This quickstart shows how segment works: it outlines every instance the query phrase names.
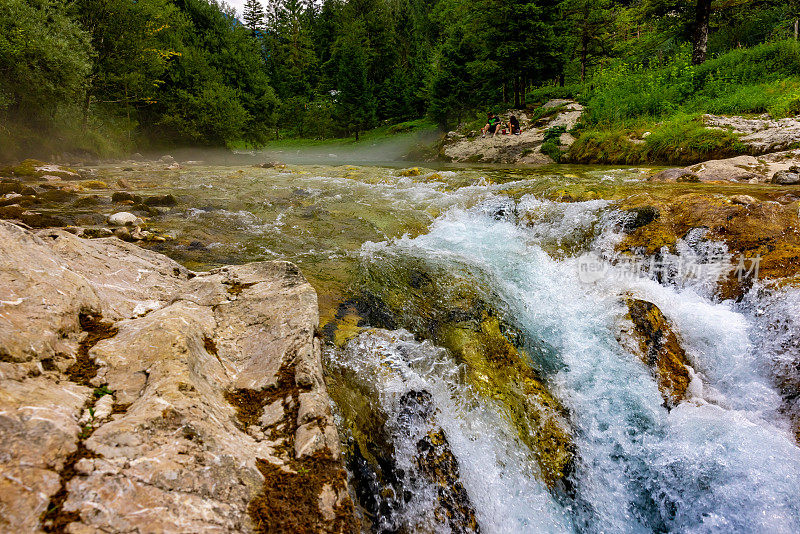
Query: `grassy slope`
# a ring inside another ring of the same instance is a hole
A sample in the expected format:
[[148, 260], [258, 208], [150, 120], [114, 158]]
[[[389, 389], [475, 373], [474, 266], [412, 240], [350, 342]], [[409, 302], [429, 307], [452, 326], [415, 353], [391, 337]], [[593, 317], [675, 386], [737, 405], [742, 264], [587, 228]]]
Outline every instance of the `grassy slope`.
[[657, 68], [644, 68], [640, 65], [614, 63], [593, 78], [589, 89], [578, 86], [539, 89], [528, 96], [531, 101], [543, 101], [551, 97], [576, 97], [587, 106], [584, 121], [576, 130], [578, 140], [569, 152], [570, 161], [585, 163], [646, 163], [688, 164], [712, 158], [727, 157], [746, 152], [746, 148], [732, 133], [704, 128], [701, 119], [702, 114], [754, 115], [768, 113], [775, 118], [800, 115], [800, 46], [795, 41], [781, 41], [733, 51], [710, 60], [699, 66], [689, 65], [688, 52]]
[[315, 139], [305, 138], [288, 138], [269, 142], [262, 147], [251, 147], [241, 143], [235, 144], [231, 147], [237, 149], [258, 148], [284, 150], [298, 149], [316, 147], [329, 147], [333, 149], [347, 147], [357, 144], [370, 144], [389, 139], [399, 134], [418, 133], [436, 129], [435, 125], [426, 118], [389, 125], [384, 125], [360, 134], [358, 142], [355, 137], [345, 138]]

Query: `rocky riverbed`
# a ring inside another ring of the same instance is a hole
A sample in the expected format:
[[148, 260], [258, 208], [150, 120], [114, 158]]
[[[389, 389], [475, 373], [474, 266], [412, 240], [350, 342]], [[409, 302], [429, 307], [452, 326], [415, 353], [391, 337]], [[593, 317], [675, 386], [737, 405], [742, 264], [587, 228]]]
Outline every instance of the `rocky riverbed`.
[[[23, 531], [333, 531], [410, 532], [490, 532], [683, 531], [696, 529], [712, 511], [735, 531], [759, 521], [772, 530], [800, 525], [800, 464], [796, 310], [800, 308], [798, 186], [763, 180], [651, 180], [661, 169], [560, 166], [547, 168], [457, 167], [440, 169], [237, 163], [214, 165], [165, 160], [64, 167], [29, 162], [5, 171], [10, 222], [0, 222], [0, 322], [0, 395], [5, 456], [1, 456], [3, 520]], [[35, 228], [33, 215], [50, 218], [58, 228]], [[64, 189], [73, 194], [57, 200], [47, 196]]]

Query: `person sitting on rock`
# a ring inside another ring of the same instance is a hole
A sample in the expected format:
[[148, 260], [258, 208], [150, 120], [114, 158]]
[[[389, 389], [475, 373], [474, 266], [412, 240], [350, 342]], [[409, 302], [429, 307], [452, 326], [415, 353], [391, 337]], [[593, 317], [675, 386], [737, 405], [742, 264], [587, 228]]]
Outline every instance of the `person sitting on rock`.
[[488, 114], [487, 124], [482, 128], [482, 137], [485, 137], [487, 133], [492, 134], [492, 136], [495, 136], [500, 125], [500, 119], [494, 113], [490, 112]]
[[520, 125], [518, 120], [513, 114], [509, 120], [509, 133], [513, 135], [521, 135], [521, 130]]

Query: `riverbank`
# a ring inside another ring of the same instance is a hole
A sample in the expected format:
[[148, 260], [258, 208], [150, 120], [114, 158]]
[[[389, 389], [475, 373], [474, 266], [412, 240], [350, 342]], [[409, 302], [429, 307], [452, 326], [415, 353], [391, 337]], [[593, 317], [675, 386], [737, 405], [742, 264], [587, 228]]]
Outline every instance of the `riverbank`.
[[252, 263], [196, 274], [162, 255], [113, 239], [85, 240], [58, 229], [33, 232], [0, 220], [0, 317], [2, 321], [0, 379], [3, 436], [2, 485], [3, 524], [7, 529], [54, 532], [94, 529], [116, 532], [134, 530], [177, 532], [214, 530], [238, 532], [306, 529], [317, 532], [355, 532], [357, 528], [322, 373], [316, 293], [292, 264], [279, 262]]

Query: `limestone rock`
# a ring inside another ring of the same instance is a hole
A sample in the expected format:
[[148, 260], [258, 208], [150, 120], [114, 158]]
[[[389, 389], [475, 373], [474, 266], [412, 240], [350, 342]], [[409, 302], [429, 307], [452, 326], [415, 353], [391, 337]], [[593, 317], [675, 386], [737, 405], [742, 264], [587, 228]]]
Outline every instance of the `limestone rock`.
[[118, 212], [109, 216], [108, 220], [109, 224], [116, 226], [138, 226], [143, 224], [143, 220], [133, 214], [129, 212]]
[[771, 181], [773, 184], [786, 185], [795, 185], [800, 184], [800, 167], [794, 166], [789, 169], [776, 172], [772, 175]]
[[[539, 149], [544, 140], [544, 134], [547, 129], [562, 127], [566, 130], [572, 129], [579, 121], [583, 113], [583, 106], [571, 100], [553, 100], [542, 106], [547, 109], [552, 109], [552, 115], [546, 116], [534, 126], [529, 124], [526, 116], [521, 111], [512, 111], [501, 116], [502, 123], [507, 122], [511, 114], [516, 114], [522, 126], [521, 135], [488, 135], [484, 138], [470, 134], [465, 137], [445, 135], [444, 143], [440, 151], [440, 157], [453, 162], [524, 164], [543, 165], [554, 163], [550, 157], [542, 153]], [[566, 132], [561, 134], [560, 143], [564, 146], [570, 146], [576, 140]]]
[[[648, 179], [652, 181], [675, 182], [685, 181], [698, 182], [726, 181], [756, 183], [771, 182], [780, 185], [791, 183], [800, 172], [791, 169], [800, 166], [800, 150], [790, 150], [758, 156], [744, 155], [731, 158], [706, 161], [689, 167], [668, 169], [655, 174]], [[777, 174], [778, 180], [772, 179]]]
[[800, 121], [796, 118], [787, 118], [776, 120], [768, 118], [748, 119], [737, 116], [724, 116], [706, 115], [702, 118], [708, 127], [726, 129], [743, 135], [739, 140], [747, 145], [753, 153], [762, 154], [784, 150], [800, 142]]
[[406, 257], [401, 265], [390, 257], [376, 256], [365, 265], [365, 276], [360, 281], [365, 300], [359, 304], [360, 308], [375, 314], [365, 318], [368, 324], [389, 328], [403, 327], [432, 342], [451, 351], [457, 361], [465, 366], [466, 380], [482, 395], [498, 402], [504, 415], [517, 432], [539, 465], [542, 479], [549, 487], [563, 489], [572, 470], [575, 451], [568, 411], [528, 362], [528, 355], [522, 350], [519, 331], [501, 318], [498, 311], [478, 293], [469, 279], [423, 259], [410, 260]]
[[[316, 293], [293, 265], [280, 261], [221, 268], [207, 273], [191, 273], [168, 258], [112, 238], [85, 240], [58, 229], [34, 233], [0, 220], [0, 494], [4, 530], [26, 532], [45, 528], [75, 532], [232, 532], [267, 531], [280, 521], [301, 525], [314, 532], [351, 532], [357, 529], [339, 455], [339, 445], [322, 376], [319, 343], [313, 335], [317, 324]], [[268, 479], [284, 472], [286, 479], [281, 491], [308, 494], [304, 501], [290, 499], [279, 511]], [[313, 453], [306, 456], [294, 452], [308, 423], [320, 430]]]
[[[622, 253], [649, 256], [660, 254], [663, 248], [674, 252], [679, 239], [684, 239], [692, 229], [704, 229], [705, 240], [724, 242], [731, 256], [714, 269], [720, 269], [718, 294], [721, 299], [738, 298], [749, 289], [756, 278], [764, 283], [771, 283], [778, 280], [797, 277], [800, 263], [800, 234], [792, 230], [800, 225], [797, 204], [794, 197], [785, 198], [782, 202], [765, 201], [750, 195], [725, 195], [705, 192], [678, 195], [667, 199], [658, 199], [646, 194], [631, 196], [618, 205], [621, 210], [646, 207], [656, 207], [661, 215], [650, 223], [627, 233], [616, 247]], [[752, 269], [757, 258], [758, 272], [746, 276], [746, 271]], [[742, 261], [745, 271], [737, 272]]]

